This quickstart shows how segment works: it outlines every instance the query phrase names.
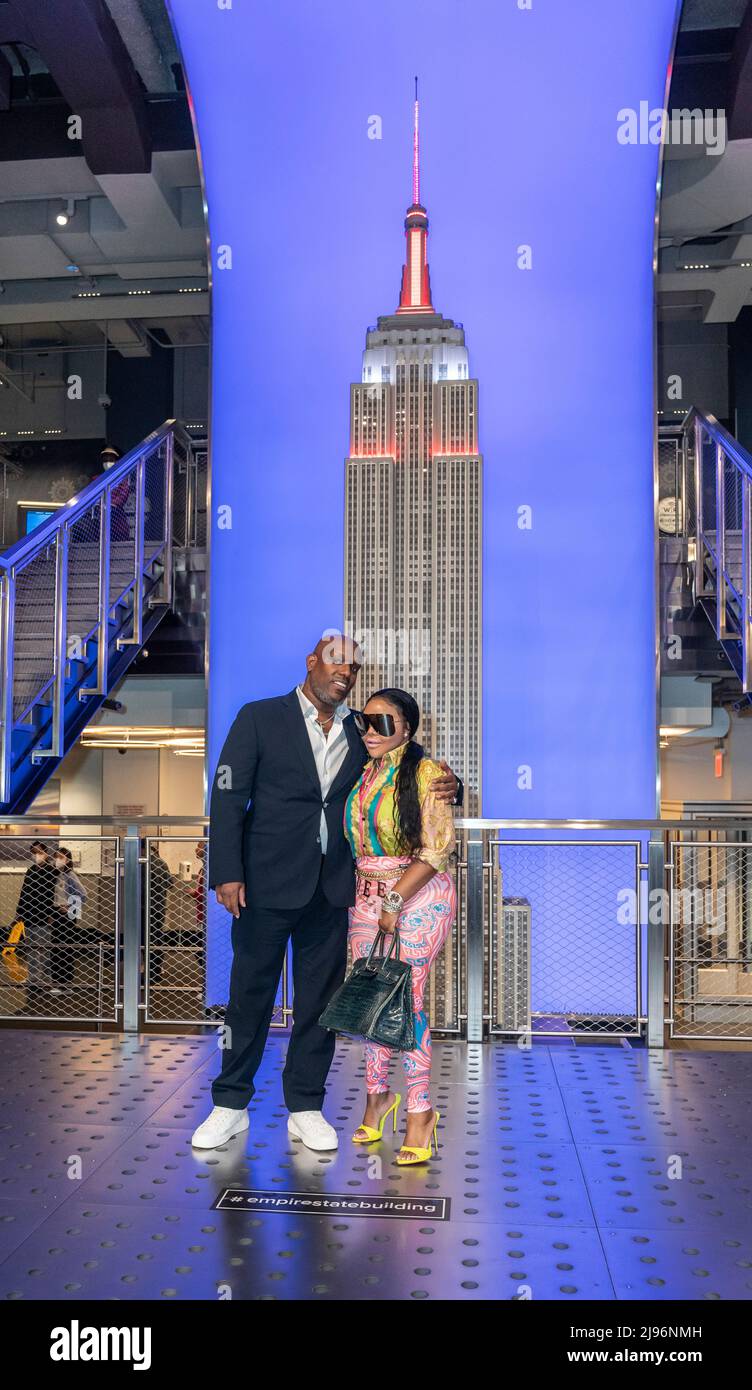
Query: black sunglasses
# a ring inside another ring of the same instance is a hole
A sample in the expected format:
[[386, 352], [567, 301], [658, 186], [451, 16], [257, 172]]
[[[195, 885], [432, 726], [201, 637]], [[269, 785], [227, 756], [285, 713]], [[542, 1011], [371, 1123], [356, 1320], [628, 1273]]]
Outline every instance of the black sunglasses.
[[365, 735], [369, 728], [381, 736], [390, 738], [395, 732], [395, 720], [391, 714], [385, 713], [368, 714], [358, 711], [353, 711], [355, 725], [361, 735]]

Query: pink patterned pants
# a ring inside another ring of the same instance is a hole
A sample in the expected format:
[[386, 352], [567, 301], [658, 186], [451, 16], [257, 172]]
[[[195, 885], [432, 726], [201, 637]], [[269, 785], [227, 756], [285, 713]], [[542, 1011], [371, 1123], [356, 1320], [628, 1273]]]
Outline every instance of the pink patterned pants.
[[[416, 1044], [414, 1050], [401, 1054], [407, 1085], [407, 1107], [411, 1112], [430, 1109], [431, 1034], [424, 1006], [424, 992], [433, 961], [445, 943], [456, 916], [456, 891], [453, 877], [447, 873], [438, 873], [408, 901], [399, 918], [401, 957], [408, 960], [412, 967], [413, 1002]], [[360, 875], [372, 871], [382, 873], [405, 866], [407, 861], [385, 856], [368, 856], [357, 859], [356, 900], [349, 913], [349, 942], [353, 960], [368, 954], [377, 931], [383, 896], [392, 884], [382, 881], [369, 880], [365, 885]], [[368, 1041], [365, 1045], [367, 1092], [371, 1094], [388, 1091], [387, 1070], [394, 1050]]]

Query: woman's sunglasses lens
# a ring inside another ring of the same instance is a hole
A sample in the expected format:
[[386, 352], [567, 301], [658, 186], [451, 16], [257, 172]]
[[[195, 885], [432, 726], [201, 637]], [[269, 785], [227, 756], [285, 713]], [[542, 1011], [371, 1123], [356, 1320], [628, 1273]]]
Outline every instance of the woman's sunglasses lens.
[[395, 731], [394, 717], [389, 714], [376, 714], [370, 715], [354, 710], [354, 722], [360, 734], [364, 735], [370, 728], [383, 737], [391, 737]]
[[393, 735], [395, 731], [395, 724], [393, 716], [387, 713], [382, 713], [370, 716], [371, 727], [380, 735], [385, 737], [389, 737]]

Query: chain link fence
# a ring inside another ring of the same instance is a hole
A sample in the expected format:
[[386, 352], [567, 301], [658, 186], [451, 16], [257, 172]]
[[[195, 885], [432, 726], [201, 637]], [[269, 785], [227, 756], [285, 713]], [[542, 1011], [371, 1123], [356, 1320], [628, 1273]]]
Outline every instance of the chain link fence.
[[13, 836], [0, 836], [0, 918], [2, 942], [0, 957], [0, 1018], [115, 1022], [119, 996], [119, 870], [117, 837], [85, 837], [67, 834], [59, 839]]
[[486, 976], [490, 995], [490, 1033], [501, 1034], [582, 1037], [635, 1037], [641, 1032], [641, 977], [640, 867], [642, 847], [639, 841], [492, 840], [491, 844], [493, 873], [490, 910], [487, 914]]
[[737, 834], [720, 831], [712, 836], [674, 843], [671, 856], [670, 971], [671, 1037], [703, 1039], [730, 1038], [752, 1040], [752, 843], [737, 843]]
[[56, 600], [57, 542], [54, 538], [46, 548], [34, 556], [17, 571], [15, 582], [15, 601], [13, 641], [12, 694], [11, 716], [14, 721], [22, 721], [29, 709], [51, 685], [55, 672], [54, 630], [49, 621], [49, 614], [55, 612]]
[[[143, 873], [143, 956], [142, 967], [144, 1022], [153, 1023], [197, 1025], [221, 1022], [224, 1014], [232, 958], [231, 917], [206, 888], [204, 872], [205, 842], [204, 837], [150, 836], [144, 840]], [[291, 1013], [288, 984], [291, 973], [286, 959], [271, 1026], [278, 1029], [288, 1027]]]
[[[431, 972], [427, 1004], [434, 1033], [466, 1038], [556, 1036], [572, 1039], [635, 1038], [649, 1021], [654, 1045], [662, 1043], [665, 1018], [672, 1038], [752, 1040], [752, 820], [718, 828], [686, 821], [648, 837], [600, 839], [583, 830], [583, 838], [507, 838], [499, 828], [463, 820], [458, 828], [458, 920]], [[206, 888], [204, 874], [205, 825], [200, 821], [175, 835], [160, 823], [132, 828], [108, 820], [109, 833], [86, 833], [71, 826], [8, 826], [0, 836], [0, 1018], [111, 1024], [133, 1030], [141, 1026], [217, 1026], [224, 1016], [232, 958], [232, 919]], [[272, 1028], [288, 1028], [294, 1008], [289, 960], [282, 974]]]
[[100, 559], [100, 538], [104, 501], [100, 498], [90, 509], [70, 526], [68, 546], [68, 572], [67, 631], [66, 651], [69, 658], [80, 659], [84, 652], [87, 640], [95, 633], [99, 619]]

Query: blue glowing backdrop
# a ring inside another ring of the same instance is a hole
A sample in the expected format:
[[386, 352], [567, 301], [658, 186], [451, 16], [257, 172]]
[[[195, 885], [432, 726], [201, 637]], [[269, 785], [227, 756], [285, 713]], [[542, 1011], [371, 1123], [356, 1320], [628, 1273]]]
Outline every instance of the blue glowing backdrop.
[[413, 77], [419, 73], [421, 96], [421, 196], [430, 216], [429, 253], [433, 305], [465, 326], [472, 378], [477, 379], [483, 479], [483, 813], [489, 817], [651, 817], [655, 810], [656, 759], [653, 522], [653, 236], [659, 147], [623, 141], [624, 111], [662, 107], [678, 0], [633, 0], [617, 7], [598, 0], [384, 0], [375, 8], [343, 0], [169, 1], [191, 91], [205, 179], [213, 277], [212, 502], [209, 722], [211, 772], [230, 721], [242, 701], [289, 690], [302, 675], [303, 658], [323, 628], [341, 622], [343, 607], [343, 461], [349, 450], [349, 383], [359, 380], [365, 328], [396, 308], [404, 259], [404, 215], [410, 198]]

